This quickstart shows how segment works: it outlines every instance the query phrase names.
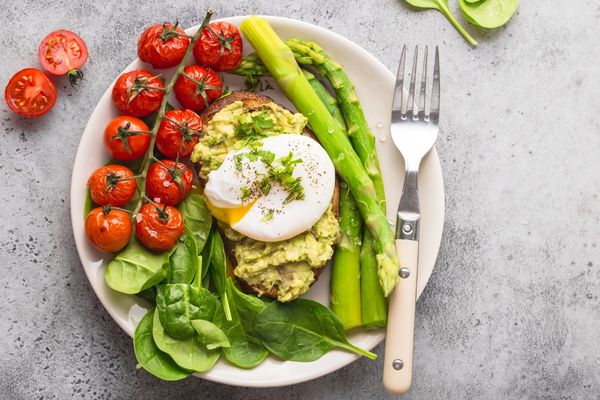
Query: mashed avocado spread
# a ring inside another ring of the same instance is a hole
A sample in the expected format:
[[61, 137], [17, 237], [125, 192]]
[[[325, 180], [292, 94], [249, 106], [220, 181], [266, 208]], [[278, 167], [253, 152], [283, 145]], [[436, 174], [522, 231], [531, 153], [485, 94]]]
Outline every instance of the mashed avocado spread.
[[[234, 274], [255, 288], [265, 292], [271, 291], [273, 287], [277, 287], [277, 297], [280, 302], [289, 301], [306, 292], [314, 281], [314, 270], [324, 265], [333, 256], [333, 248], [339, 237], [339, 226], [330, 206], [317, 223], [309, 230], [288, 240], [268, 243], [257, 241], [240, 234], [228, 226], [221, 224], [222, 229], [228, 240], [232, 242], [237, 263]], [[220, 166], [228, 152], [239, 149], [262, 137], [284, 134], [302, 134], [307, 122], [306, 117], [299, 113], [295, 114], [274, 103], [263, 104], [257, 109], [248, 109], [240, 100], [221, 109], [204, 127], [204, 133], [191, 156], [191, 161], [201, 164], [200, 175], [205, 180], [209, 172]]]

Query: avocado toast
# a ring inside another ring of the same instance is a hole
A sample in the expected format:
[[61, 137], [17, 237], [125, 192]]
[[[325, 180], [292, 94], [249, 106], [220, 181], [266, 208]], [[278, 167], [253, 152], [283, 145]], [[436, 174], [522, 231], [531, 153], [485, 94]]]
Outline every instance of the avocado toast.
[[[217, 217], [229, 260], [234, 268], [233, 273], [244, 290], [258, 295], [276, 299], [283, 302], [291, 300], [306, 292], [317, 279], [324, 268], [333, 255], [335, 246], [339, 237], [338, 212], [338, 186], [336, 181], [334, 188], [331, 203], [315, 224], [305, 231], [287, 240], [265, 242], [253, 239], [239, 233]], [[282, 134], [302, 134], [316, 140], [306, 125], [306, 118], [301, 114], [294, 114], [268, 97], [245, 91], [237, 91], [211, 104], [202, 115], [204, 132], [191, 157], [202, 183], [206, 184], [208, 174], [218, 168], [229, 153], [248, 145], [251, 140], [258, 140]], [[260, 128], [247, 130], [244, 137], [240, 137], [240, 125], [247, 126], [253, 123]], [[261, 123], [265, 128], [260, 130]]]

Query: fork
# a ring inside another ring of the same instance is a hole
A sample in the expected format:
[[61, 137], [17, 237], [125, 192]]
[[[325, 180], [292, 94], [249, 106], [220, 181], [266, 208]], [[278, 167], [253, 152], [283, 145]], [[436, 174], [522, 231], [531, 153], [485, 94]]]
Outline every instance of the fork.
[[425, 47], [422, 68], [419, 96], [415, 95], [418, 58], [418, 46], [415, 50], [407, 99], [405, 94], [404, 85], [406, 46], [402, 49], [394, 91], [391, 115], [391, 134], [393, 142], [403, 156], [405, 164], [405, 178], [398, 209], [396, 227], [396, 249], [400, 260], [399, 283], [390, 296], [384, 361], [383, 384], [388, 392], [399, 395], [407, 392], [412, 383], [413, 346], [418, 266], [420, 209], [417, 183], [419, 167], [422, 159], [433, 146], [437, 138], [439, 129], [440, 84], [439, 52], [436, 46], [430, 107], [428, 113], [425, 107], [426, 103], [428, 47]]

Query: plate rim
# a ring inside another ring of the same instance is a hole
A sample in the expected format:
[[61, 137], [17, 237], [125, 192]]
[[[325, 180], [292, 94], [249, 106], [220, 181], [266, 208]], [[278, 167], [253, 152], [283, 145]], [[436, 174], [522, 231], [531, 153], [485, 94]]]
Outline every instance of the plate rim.
[[[74, 167], [82, 162], [84, 155], [80, 150], [86, 131], [94, 128], [90, 126], [92, 117], [104, 102], [105, 97], [110, 97], [116, 77], [99, 99], [90, 116], [81, 136], [71, 172], [70, 205], [71, 223], [78, 255], [87, 279], [98, 300], [111, 317], [128, 336], [132, 337], [133, 332], [129, 333], [129, 328], [109, 303], [109, 298], [101, 294], [94, 283], [93, 270], [86, 266], [90, 260], [84, 260], [81, 248], [85, 235], [76, 235], [79, 215], [75, 215], [76, 203], [79, 194], [75, 184], [76, 176]], [[360, 358], [356, 356], [351, 359], [329, 364], [322, 368], [315, 369], [312, 373], [302, 375], [298, 377], [290, 376], [286, 378], [268, 382], [262, 381], [256, 382], [245, 380], [236, 380], [229, 377], [212, 376], [210, 372], [194, 375], [211, 381], [234, 386], [253, 387], [280, 387], [309, 381], [326, 375], [344, 367]], [[270, 23], [279, 23], [290, 25], [294, 28], [300, 26], [314, 31], [319, 35], [327, 35], [346, 46], [350, 47], [362, 57], [367, 58], [374, 64], [380, 67], [381, 72], [394, 79], [393, 73], [371, 53], [353, 41], [335, 32], [309, 22], [286, 17], [261, 14], [257, 16], [267, 19]], [[445, 192], [443, 178], [443, 174], [440, 174], [442, 201], [441, 214], [442, 230], [435, 246], [436, 260], [438, 256], [445, 218]], [[417, 296], [421, 295], [428, 282], [436, 263], [423, 278], [418, 281]], [[236, 24], [251, 15], [218, 18], [210, 22], [226, 21]], [[379, 337], [371, 349], [379, 345], [386, 335], [381, 328], [373, 334]], [[433, 158], [432, 163], [436, 163], [441, 171], [441, 166], [435, 146], [428, 156]], [[138, 60], [137, 56], [133, 61], [126, 66], [120, 73], [131, 70]], [[201, 24], [186, 28], [186, 32], [190, 31], [194, 32]]]

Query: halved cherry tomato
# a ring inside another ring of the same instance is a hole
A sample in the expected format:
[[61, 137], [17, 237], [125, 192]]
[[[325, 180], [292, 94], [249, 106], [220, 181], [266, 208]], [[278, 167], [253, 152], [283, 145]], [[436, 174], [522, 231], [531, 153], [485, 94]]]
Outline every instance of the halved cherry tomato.
[[94, 171], [88, 180], [87, 185], [90, 191], [90, 195], [94, 203], [101, 206], [108, 205], [120, 207], [125, 205], [134, 197], [137, 185], [134, 174], [129, 168], [120, 165], [114, 164], [101, 167]]
[[137, 47], [140, 60], [151, 64], [154, 68], [167, 68], [176, 66], [181, 62], [189, 45], [190, 41], [183, 30], [176, 24], [165, 23], [163, 24], [155, 24], [146, 29], [139, 38]]
[[41, 64], [46, 71], [54, 75], [60, 76], [68, 73], [69, 82], [73, 85], [77, 84], [84, 77], [79, 68], [84, 65], [88, 57], [88, 52], [86, 44], [80, 36], [70, 31], [64, 30], [57, 30], [47, 35], [40, 44], [38, 50], [38, 56]]
[[164, 85], [162, 81], [147, 70], [139, 69], [123, 73], [117, 80], [114, 85], [112, 93], [112, 98], [116, 106], [121, 112], [138, 117], [146, 117], [159, 109], [164, 95]]
[[148, 126], [141, 120], [131, 116], [123, 115], [112, 119], [106, 127], [104, 133], [104, 142], [108, 151], [113, 158], [124, 161], [130, 161], [140, 158], [145, 155], [149, 146], [151, 139]]
[[169, 158], [175, 158], [179, 155], [180, 158], [188, 157], [191, 153], [195, 145], [198, 141], [202, 128], [202, 118], [192, 110], [184, 109], [175, 109], [166, 112], [159, 127], [156, 138], [156, 147], [163, 155]]
[[129, 214], [122, 210], [112, 209], [108, 206], [103, 207], [98, 207], [90, 211], [85, 220], [85, 230], [86, 236], [92, 245], [100, 251], [110, 253], [119, 251], [127, 245], [132, 233], [132, 222]]
[[136, 217], [136, 235], [140, 242], [147, 248], [153, 251], [167, 251], [174, 247], [177, 242], [184, 231], [184, 222], [180, 213], [175, 207], [167, 206], [162, 206], [157, 204], [147, 203], [140, 210]]
[[182, 163], [177, 163], [177, 167], [175, 167], [175, 162], [171, 160], [162, 160], [162, 161], [151, 164], [146, 175], [146, 193], [149, 198], [158, 203], [174, 206], [178, 204], [186, 197], [190, 190], [192, 185], [193, 175], [189, 167]]
[[200, 40], [198, 40], [193, 49], [194, 56], [198, 64], [210, 67], [217, 71], [228, 71], [235, 68], [241, 63], [243, 47], [241, 36], [237, 27], [227, 22], [216, 22], [210, 24], [202, 33]]
[[56, 102], [57, 94], [56, 87], [51, 79], [43, 72], [35, 68], [26, 68], [16, 73], [10, 80], [5, 89], [5, 101], [9, 108], [16, 113], [28, 117], [38, 117], [43, 115], [50, 111]]
[[222, 95], [223, 84], [220, 78], [212, 69], [203, 67], [198, 65], [190, 65], [184, 68], [183, 73], [177, 80], [174, 86], [175, 95], [178, 101], [185, 107], [197, 112], [201, 112], [210, 102]]

